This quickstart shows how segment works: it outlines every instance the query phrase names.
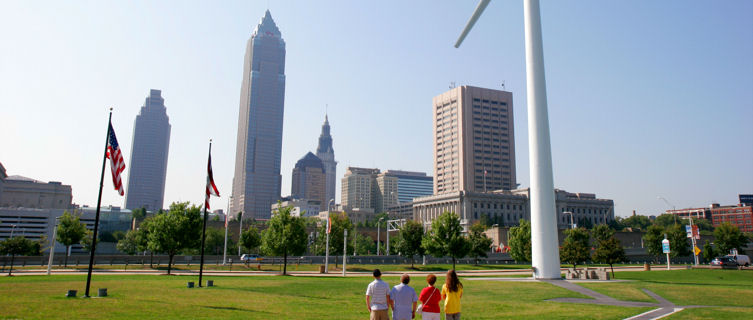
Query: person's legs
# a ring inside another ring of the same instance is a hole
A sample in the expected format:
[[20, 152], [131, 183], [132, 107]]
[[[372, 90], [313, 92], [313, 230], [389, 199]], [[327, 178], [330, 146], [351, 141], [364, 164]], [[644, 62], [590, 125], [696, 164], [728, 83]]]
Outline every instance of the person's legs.
[[423, 312], [422, 315], [422, 319], [425, 320], [440, 320], [440, 313], [427, 312]]
[[452, 314], [446, 314], [446, 320], [460, 320], [460, 312]]
[[372, 314], [376, 314], [376, 319], [374, 320], [389, 320], [388, 310], [386, 309], [384, 310], [382, 310], [372, 311]]

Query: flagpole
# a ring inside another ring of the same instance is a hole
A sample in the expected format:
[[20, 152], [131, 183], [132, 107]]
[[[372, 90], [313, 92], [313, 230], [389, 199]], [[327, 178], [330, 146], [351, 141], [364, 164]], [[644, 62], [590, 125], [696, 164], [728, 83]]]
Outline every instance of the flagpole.
[[96, 247], [98, 227], [100, 215], [101, 202], [103, 185], [107, 155], [107, 149], [110, 133], [111, 122], [112, 112], [112, 108], [110, 108], [110, 112], [108, 120], [108, 124], [104, 150], [100, 181], [97, 205], [95, 218], [94, 231], [93, 230], [91, 249], [90, 256], [85, 293], [84, 297], [89, 298], [91, 279], [95, 253]]
[[[205, 243], [207, 219], [207, 205], [210, 195], [206, 193], [206, 197], [204, 209], [203, 224], [201, 247], [200, 272], [198, 286], [202, 288], [203, 265], [204, 263]], [[209, 157], [211, 157], [211, 144], [212, 140], [210, 138], [209, 149]], [[210, 187], [205, 185], [205, 193], [208, 192], [206, 188]], [[209, 172], [206, 173], [209, 174]]]
[[[227, 257], [226, 259], [227, 251], [228, 230], [228, 213], [230, 213], [226, 211], [225, 214], [225, 236], [224, 240], [223, 259], [223, 266], [226, 265]], [[226, 210], [229, 210], [230, 206], [230, 201], [228, 197], [228, 205]], [[239, 239], [240, 241], [240, 236]]]

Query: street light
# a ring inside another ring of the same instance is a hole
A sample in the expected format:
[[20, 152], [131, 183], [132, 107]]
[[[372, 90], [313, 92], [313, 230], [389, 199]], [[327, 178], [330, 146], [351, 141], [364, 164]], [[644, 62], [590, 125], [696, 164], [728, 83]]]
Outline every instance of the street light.
[[56, 243], [56, 231], [57, 229], [60, 216], [55, 218], [55, 226], [53, 229], [53, 234], [51, 240], [51, 244], [50, 248], [48, 264], [47, 269], [47, 275], [51, 275], [51, 267], [53, 260]]
[[676, 207], [672, 204], [665, 198], [661, 196], [657, 196], [657, 199], [660, 199], [664, 201], [665, 203], [673, 208], [673, 212], [672, 213], [674, 218], [674, 222], [675, 224], [677, 223], [676, 218]]
[[569, 211], [565, 211], [565, 212], [562, 213], [565, 214], [569, 214], [570, 216], [570, 229], [573, 229], [574, 227], [573, 216], [573, 212]]
[[377, 254], [379, 257], [380, 253], [380, 245], [381, 247], [380, 240], [380, 227], [381, 223], [384, 219], [384, 217], [380, 217], [380, 218], [377, 223], [378, 228], [377, 235], [378, 239], [377, 240]]
[[14, 229], [18, 226], [16, 225], [11, 225], [12, 227], [10, 235], [10, 238], [13, 238]]

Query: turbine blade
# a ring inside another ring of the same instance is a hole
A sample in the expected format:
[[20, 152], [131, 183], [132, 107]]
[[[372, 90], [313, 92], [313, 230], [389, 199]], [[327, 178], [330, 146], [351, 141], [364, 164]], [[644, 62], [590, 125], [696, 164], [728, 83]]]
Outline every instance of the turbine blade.
[[458, 48], [472, 28], [482, 13], [490, 2], [490, 0], [481, 0], [477, 6], [473, 14], [467, 23], [464, 29], [453, 47]]

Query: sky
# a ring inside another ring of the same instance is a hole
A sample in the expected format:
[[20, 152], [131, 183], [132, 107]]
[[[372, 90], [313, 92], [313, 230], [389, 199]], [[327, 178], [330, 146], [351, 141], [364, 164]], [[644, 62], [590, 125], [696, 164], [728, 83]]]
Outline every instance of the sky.
[[[282, 196], [290, 194], [292, 168], [297, 160], [316, 147], [326, 111], [330, 119], [339, 180], [348, 166], [433, 172], [431, 100], [454, 84], [503, 89], [513, 92], [517, 175], [522, 188], [529, 185], [523, 13], [522, 1], [492, 1], [459, 50], [452, 46], [477, 5], [473, 1], [23, 1], [0, 1], [0, 160], [9, 174], [72, 185], [74, 203], [95, 207], [109, 107], [114, 107], [113, 125], [126, 159], [126, 186], [134, 120], [151, 89], [161, 89], [172, 127], [164, 203], [179, 201], [203, 202], [206, 175], [206, 155], [209, 138], [213, 139], [213, 170], [221, 198], [212, 198], [212, 209], [225, 209], [232, 185], [243, 60], [246, 42], [268, 8], [286, 40], [286, 87], [282, 155]], [[753, 1], [551, 1], [543, 0], [541, 9], [555, 187], [574, 192], [596, 193], [597, 197], [614, 200], [616, 216], [659, 214], [667, 209], [706, 206], [713, 202], [736, 205], [738, 193], [753, 193]], [[125, 200], [114, 190], [108, 176], [102, 198], [103, 205], [123, 206]]]

